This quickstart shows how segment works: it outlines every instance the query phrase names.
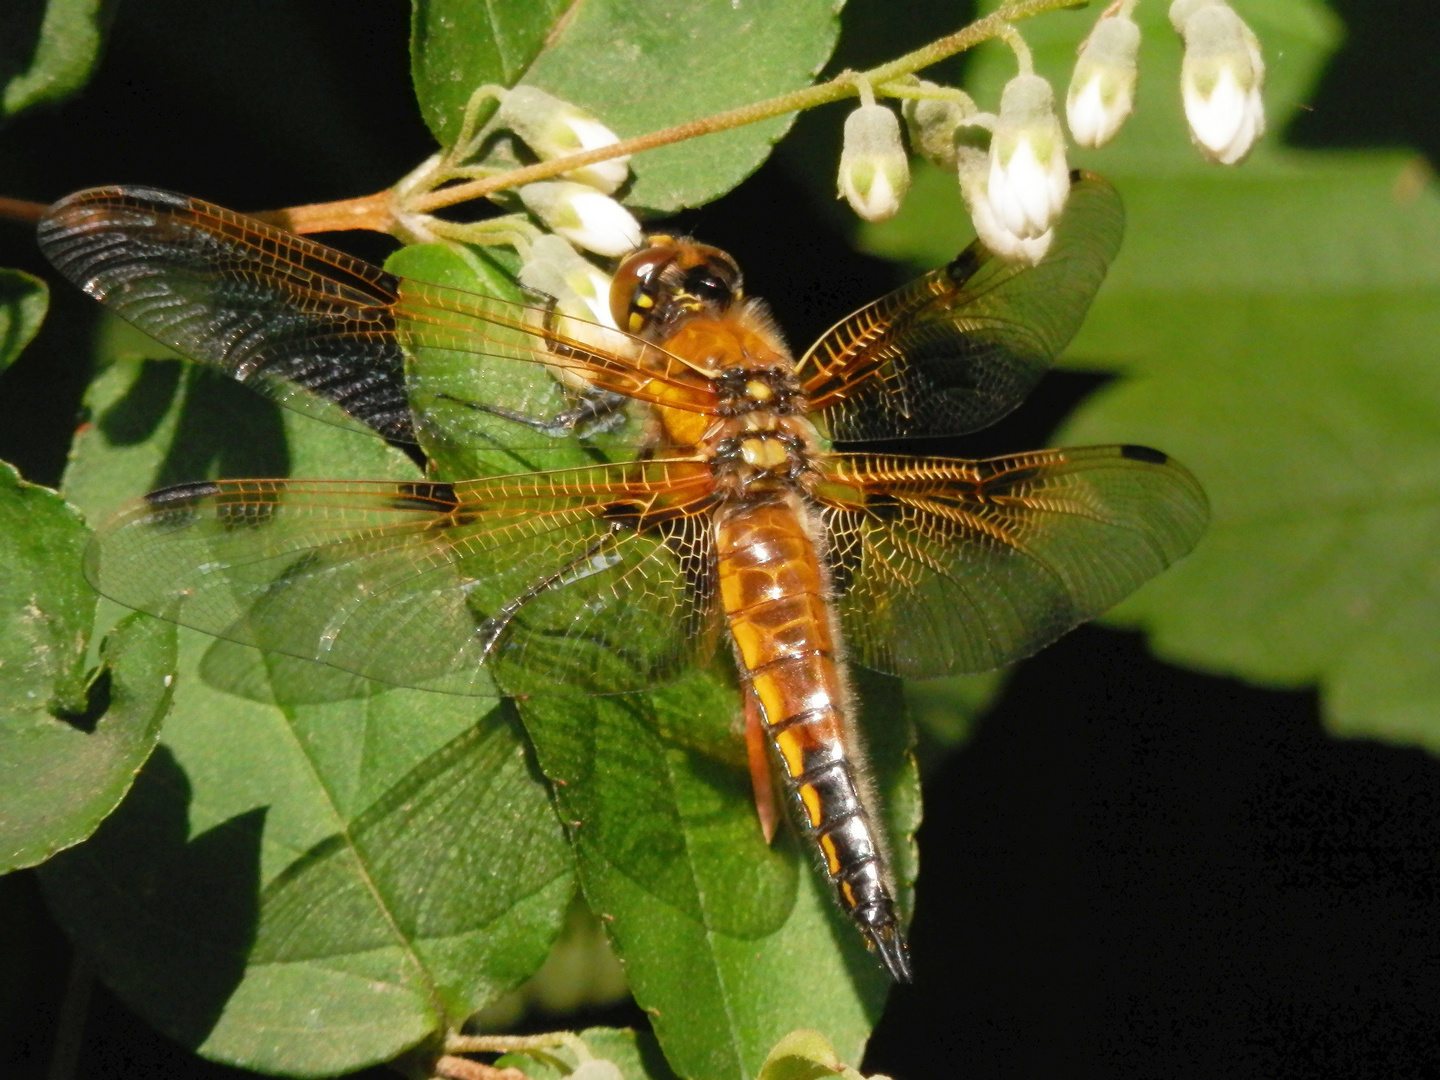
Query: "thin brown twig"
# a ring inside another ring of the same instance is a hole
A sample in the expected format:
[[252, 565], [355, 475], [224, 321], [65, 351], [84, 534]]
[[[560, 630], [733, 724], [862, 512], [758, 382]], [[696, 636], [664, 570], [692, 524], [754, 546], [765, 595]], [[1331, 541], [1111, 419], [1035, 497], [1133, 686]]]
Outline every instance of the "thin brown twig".
[[37, 223], [47, 208], [47, 204], [0, 196], [0, 219], [9, 220], [32, 225]]
[[[424, 213], [543, 179], [610, 158], [627, 155], [855, 96], [859, 93], [855, 73], [845, 72], [828, 82], [581, 153], [530, 165], [491, 177], [438, 190], [411, 200], [407, 209]], [[1046, 11], [1072, 6], [1085, 0], [1026, 0], [1002, 8], [954, 33], [861, 74], [873, 86], [879, 86], [903, 75], [910, 74], [1002, 34], [1012, 21]]]
[[387, 189], [368, 196], [325, 203], [310, 204], [270, 211], [258, 212], [250, 215], [270, 224], [301, 234], [361, 229], [382, 232], [391, 232], [397, 223], [393, 192]]

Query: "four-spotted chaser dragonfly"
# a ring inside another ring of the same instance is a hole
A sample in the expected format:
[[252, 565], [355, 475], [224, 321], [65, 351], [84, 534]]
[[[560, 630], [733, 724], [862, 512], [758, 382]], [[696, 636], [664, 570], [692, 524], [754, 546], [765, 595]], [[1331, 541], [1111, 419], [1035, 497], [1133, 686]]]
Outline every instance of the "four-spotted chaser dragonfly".
[[[728, 647], [738, 668], [757, 806], [766, 799], [772, 769], [819, 854], [841, 902], [894, 979], [911, 977], [887, 859], [856, 743], [847, 662], [914, 679], [989, 669], [1028, 655], [1113, 604], [1191, 549], [1207, 520], [1206, 499], [1193, 477], [1161, 452], [1132, 444], [1038, 451], [976, 461], [831, 447], [978, 431], [1015, 408], [1076, 331], [1119, 245], [1124, 215], [1112, 187], [1078, 173], [1050, 254], [1035, 268], [1004, 263], [976, 241], [951, 263], [841, 320], [796, 362], [763, 304], [744, 295], [740, 270], [726, 253], [690, 240], [657, 235], [618, 266], [610, 300], [618, 331], [531, 306], [397, 277], [340, 252], [195, 199], [139, 187], [90, 189], [56, 203], [39, 226], [44, 253], [84, 291], [156, 339], [284, 404], [432, 452], [498, 421], [549, 445], [590, 445], [583, 463], [548, 469], [545, 450], [476, 452], [478, 477], [392, 482], [286, 479], [210, 479], [155, 491], [101, 527], [87, 555], [87, 575], [101, 592], [128, 606], [250, 646], [326, 663], [378, 681], [458, 694], [617, 693], [645, 690]], [[517, 399], [486, 400], [517, 366], [534, 377]], [[593, 433], [631, 423], [625, 451], [601, 453]]]

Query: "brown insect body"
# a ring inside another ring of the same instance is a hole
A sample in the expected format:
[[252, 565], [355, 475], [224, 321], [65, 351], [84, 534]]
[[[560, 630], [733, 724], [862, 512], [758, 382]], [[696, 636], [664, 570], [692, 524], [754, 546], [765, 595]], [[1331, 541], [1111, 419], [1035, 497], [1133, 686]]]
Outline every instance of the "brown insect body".
[[[691, 362], [723, 390], [718, 420], [658, 404], [657, 452], [678, 450], [706, 458], [720, 499], [714, 519], [718, 588], [743, 688], [752, 701], [800, 826], [814, 839], [842, 906], [867, 936], [893, 978], [910, 981], [909, 959], [899, 927], [886, 849], [877, 829], [853, 715], [840, 628], [834, 615], [824, 532], [808, 500], [808, 489], [821, 478], [811, 464], [820, 437], [807, 417], [793, 358], [763, 305], [741, 299], [738, 272], [727, 255], [699, 245], [659, 236], [617, 273], [614, 307], [624, 309], [634, 295], [629, 263], [654, 268], [667, 248], [673, 261], [691, 268], [709, 266], [726, 287], [708, 299], [685, 299], [683, 282], [649, 292], [648, 311], [672, 312], [653, 339], [668, 353]], [[630, 309], [629, 325], [644, 332], [650, 320]], [[757, 806], [766, 794], [757, 787]]]

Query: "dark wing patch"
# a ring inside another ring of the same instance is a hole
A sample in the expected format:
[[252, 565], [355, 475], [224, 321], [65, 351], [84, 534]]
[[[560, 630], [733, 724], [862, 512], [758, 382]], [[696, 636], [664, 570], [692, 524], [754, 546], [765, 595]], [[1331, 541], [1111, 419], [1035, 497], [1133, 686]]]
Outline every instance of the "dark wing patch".
[[[464, 438], [485, 405], [540, 419], [563, 408], [566, 397], [543, 369], [560, 374], [570, 391], [604, 391], [692, 411], [713, 412], [717, 401], [707, 373], [652, 344], [607, 327], [507, 300], [397, 277], [354, 257], [198, 199], [140, 186], [84, 190], [51, 206], [38, 226], [39, 245], [60, 271], [109, 309], [182, 355], [220, 370], [287, 408], [412, 444], [422, 434], [440, 439]], [[430, 350], [424, 363], [406, 364], [416, 350]]]
[[832, 439], [847, 441], [965, 434], [984, 428], [1017, 407], [1077, 331], [1119, 247], [1125, 217], [1117, 193], [1103, 179], [1087, 175], [1076, 179], [1050, 251], [1034, 268], [1004, 261], [976, 241], [950, 264], [859, 310], [826, 333], [803, 357], [797, 370], [812, 410], [822, 413]]
[[200, 200], [146, 187], [111, 187], [78, 192], [51, 206], [38, 226], [40, 248], [61, 273], [122, 318], [183, 355], [216, 368], [286, 406], [338, 423], [344, 420], [316, 406], [315, 398], [338, 405], [357, 425], [399, 442], [415, 441], [405, 384], [403, 354], [395, 338], [391, 311], [400, 280], [359, 259]]

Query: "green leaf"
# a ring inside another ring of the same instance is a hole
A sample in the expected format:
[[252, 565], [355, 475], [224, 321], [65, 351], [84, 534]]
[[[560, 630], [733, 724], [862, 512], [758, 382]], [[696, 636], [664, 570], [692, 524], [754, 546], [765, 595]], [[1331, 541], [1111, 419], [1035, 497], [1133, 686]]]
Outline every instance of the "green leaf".
[[[1318, 684], [1329, 729], [1440, 749], [1440, 683], [1429, 644], [1440, 637], [1440, 583], [1431, 570], [1440, 517], [1440, 493], [1430, 480], [1440, 462], [1440, 393], [1434, 345], [1440, 335], [1440, 196], [1418, 159], [1397, 153], [1318, 153], [1283, 149], [1277, 137], [1340, 36], [1334, 18], [1318, 3], [1257, 2], [1237, 5], [1266, 49], [1269, 134], [1246, 164], [1230, 170], [1210, 166], [1189, 144], [1178, 98], [1179, 43], [1160, 12], [1142, 8], [1141, 105], [1113, 146], [1076, 158], [1109, 174], [1126, 199], [1129, 222], [1125, 246], [1066, 362], [1072, 366], [1111, 369], [1129, 376], [1085, 402], [1060, 436], [1065, 442], [1144, 442], [1171, 452], [1193, 470], [1209, 493], [1214, 513], [1209, 533], [1194, 553], [1115, 611], [1114, 621], [1148, 629], [1155, 650], [1168, 659], [1278, 687]], [[901, 219], [865, 231], [870, 250], [927, 264], [949, 256], [968, 231], [950, 179], [921, 171]], [[1025, 29], [1040, 69], [1064, 87], [1076, 37], [1091, 15], [1039, 20]], [[984, 104], [1014, 63], [992, 52], [976, 65], [974, 84]]]
[[175, 626], [137, 614], [122, 621], [103, 642], [94, 692], [103, 711], [96, 722], [87, 715], [57, 718], [42, 710], [0, 709], [0, 866], [0, 873], [36, 864], [88, 837], [119, 804], [157, 743], [162, 721], [170, 706], [175, 660]]
[[[127, 800], [91, 841], [45, 867], [46, 892], [61, 924], [94, 957], [104, 980], [151, 1023], [208, 1057], [253, 1069], [296, 1075], [330, 1075], [386, 1060], [496, 1000], [542, 965], [574, 890], [573, 861], [512, 711], [472, 699], [379, 687], [320, 666], [258, 653], [182, 630], [174, 708], [160, 748]], [[80, 435], [66, 479], [67, 491], [98, 518], [128, 497], [166, 482], [218, 474], [414, 478], [415, 466], [379, 440], [277, 410], [235, 384], [171, 360], [142, 358], [164, 351], [116, 331], [107, 350], [113, 359], [86, 399], [95, 422]]]
[[[709, 1079], [755, 1076], [774, 1040], [795, 1027], [815, 1027], [857, 1060], [889, 987], [884, 976], [834, 902], [807, 846], [786, 829], [769, 848], [761, 837], [734, 722], [741, 706], [733, 688], [712, 676], [700, 674], [648, 696], [578, 700], [531, 698], [519, 706], [569, 829], [587, 899], [610, 929], [636, 999], [647, 1010], [672, 1066], [683, 1076]], [[913, 832], [918, 823], [918, 793], [898, 682], [859, 672], [872, 768], [902, 883], [915, 878]], [[708, 733], [717, 748], [729, 746], [728, 761], [694, 748]]]
[[[591, 464], [598, 450], [629, 451], [629, 457], [642, 433], [642, 422], [636, 417], [619, 429], [591, 439], [550, 439], [517, 427], [513, 421], [474, 409], [464, 402], [481, 402], [537, 417], [550, 417], [573, 407], [565, 389], [542, 365], [490, 355], [479, 365], [472, 354], [429, 348], [414, 349], [409, 370], [423, 370], [426, 378], [412, 393], [412, 406], [428, 418], [420, 437], [427, 457], [436, 464], [437, 474], [452, 480]], [[517, 302], [535, 303], [535, 294], [526, 294], [484, 250], [456, 249], [443, 243], [401, 248], [386, 261], [386, 270], [417, 280]], [[517, 346], [526, 347], [530, 342], [516, 335]]]
[[112, 5], [103, 0], [12, 0], [0, 16], [0, 86], [4, 86], [0, 104], [0, 119], [11, 117], [36, 104], [57, 102], [79, 91], [88, 80], [101, 51]]
[[20, 354], [38, 330], [44, 318], [48, 305], [48, 288], [42, 280], [18, 270], [0, 269], [0, 372], [4, 371]]
[[[808, 85], [830, 56], [839, 33], [839, 5], [832, 0], [755, 0], [739, 6], [726, 0], [668, 5], [661, 18], [647, 0], [608, 0], [580, 5], [555, 42], [539, 55], [524, 81], [590, 110], [625, 139], [779, 95]], [[635, 181], [623, 201], [648, 211], [669, 212], [706, 203], [734, 187], [760, 165], [794, 120], [786, 116], [650, 150], [631, 160]]]
[[446, 145], [457, 135], [465, 107], [472, 92], [484, 83], [510, 87], [524, 76], [559, 20], [572, 5], [571, 0], [412, 0], [410, 49], [412, 78], [424, 120], [440, 144]]
[[0, 612], [5, 613], [0, 625], [0, 873], [40, 862], [89, 835], [121, 799], [155, 743], [169, 701], [173, 670], [174, 628], [130, 620], [110, 637], [101, 650], [102, 670], [86, 690], [85, 658], [96, 599], [80, 573], [80, 554], [89, 532], [78, 514], [53, 491], [23, 482], [8, 465], [0, 463]]
[[0, 560], [4, 560], [0, 576], [0, 655], [0, 707], [9, 710], [44, 710], [52, 705], [77, 714], [86, 708], [84, 663], [96, 599], [80, 572], [80, 555], [90, 533], [79, 513], [52, 490], [25, 482], [9, 464], [0, 462]]
[[[426, 120], [442, 145], [454, 138], [469, 94], [482, 83], [523, 81], [589, 110], [624, 139], [766, 99], [808, 85], [832, 52], [840, 28], [835, 0], [752, 0], [740, 6], [720, 0], [666, 6], [662, 14], [643, 0], [603, 0], [567, 7], [563, 14], [545, 5], [473, 3], [422, 4], [415, 11], [425, 11], [424, 27], [412, 39], [413, 76]], [[635, 178], [623, 201], [644, 211], [665, 212], [702, 204], [725, 193], [758, 168], [793, 121], [787, 116], [647, 151], [631, 161]], [[542, 16], [554, 15], [554, 26], [539, 24]], [[434, 33], [444, 18], [448, 34]]]

